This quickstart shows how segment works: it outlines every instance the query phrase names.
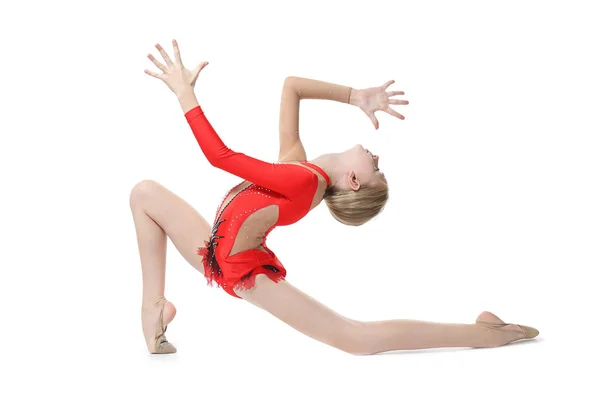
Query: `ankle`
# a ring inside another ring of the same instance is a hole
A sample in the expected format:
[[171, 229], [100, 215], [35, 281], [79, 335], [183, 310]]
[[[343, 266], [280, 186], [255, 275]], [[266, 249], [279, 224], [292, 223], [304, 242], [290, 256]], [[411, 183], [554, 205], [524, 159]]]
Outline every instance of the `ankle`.
[[167, 299], [163, 296], [158, 296], [160, 297], [148, 298], [143, 298], [142, 303], [142, 310], [153, 310], [161, 307], [165, 304], [167, 303]]

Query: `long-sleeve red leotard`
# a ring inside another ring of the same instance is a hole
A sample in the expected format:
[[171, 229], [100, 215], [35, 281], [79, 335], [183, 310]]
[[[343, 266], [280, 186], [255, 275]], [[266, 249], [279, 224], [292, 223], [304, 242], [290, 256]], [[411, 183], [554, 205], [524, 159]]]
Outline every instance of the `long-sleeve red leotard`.
[[[226, 146], [210, 124], [199, 105], [184, 114], [201, 149], [211, 165], [235, 175], [247, 181], [248, 185], [232, 197], [220, 214], [216, 216], [210, 240], [198, 249], [198, 254], [203, 256], [206, 277], [210, 285], [214, 281], [228, 293], [235, 297], [239, 297], [232, 289], [246, 289], [254, 286], [254, 277], [259, 273], [264, 273], [275, 282], [285, 278], [286, 270], [276, 256], [265, 244], [266, 236], [276, 226], [290, 225], [305, 216], [309, 211], [319, 185], [319, 177], [308, 168], [297, 164], [268, 163], [232, 150]], [[303, 160], [302, 164], [315, 170], [321, 175], [329, 187], [330, 181], [329, 177], [320, 167]], [[242, 250], [230, 255], [233, 246]], [[224, 200], [228, 199], [235, 188], [232, 188]]]

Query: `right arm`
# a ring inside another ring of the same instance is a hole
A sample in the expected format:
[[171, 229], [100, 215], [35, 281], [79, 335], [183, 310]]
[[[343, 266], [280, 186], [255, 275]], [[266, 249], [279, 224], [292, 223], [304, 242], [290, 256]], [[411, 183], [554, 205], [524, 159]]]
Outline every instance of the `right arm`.
[[301, 99], [320, 99], [329, 100], [356, 105], [357, 100], [356, 98], [357, 90], [350, 87], [301, 77], [290, 76], [285, 79], [282, 91], [280, 107], [279, 132], [280, 145], [279, 156], [278, 158], [279, 162], [288, 161], [302, 161], [306, 160], [306, 152], [300, 139], [299, 130], [299, 111]]

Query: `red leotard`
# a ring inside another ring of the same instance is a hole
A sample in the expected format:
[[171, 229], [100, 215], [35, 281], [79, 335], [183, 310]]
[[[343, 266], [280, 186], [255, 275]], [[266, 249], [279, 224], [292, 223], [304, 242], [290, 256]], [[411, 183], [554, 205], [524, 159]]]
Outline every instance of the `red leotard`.
[[[199, 105], [184, 114], [205, 156], [212, 165], [246, 180], [230, 190], [217, 211], [210, 239], [203, 247], [198, 247], [198, 254], [202, 256], [206, 276], [209, 286], [214, 282], [232, 296], [240, 298], [232, 289], [247, 289], [252, 288], [256, 274], [265, 273], [274, 283], [285, 278], [286, 270], [274, 253], [266, 247], [265, 241], [268, 234], [274, 227], [293, 224], [305, 216], [311, 209], [320, 182], [330, 185], [330, 178], [320, 167], [306, 161], [295, 164], [268, 163], [229, 149], [222, 141], [206, 118]], [[310, 167], [320, 174], [322, 178], [309, 169]]]

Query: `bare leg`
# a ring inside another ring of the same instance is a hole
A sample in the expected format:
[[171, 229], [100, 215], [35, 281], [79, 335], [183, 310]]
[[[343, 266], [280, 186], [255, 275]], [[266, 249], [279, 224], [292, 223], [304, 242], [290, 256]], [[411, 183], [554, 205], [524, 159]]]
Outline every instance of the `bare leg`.
[[[285, 280], [275, 283], [262, 274], [257, 276], [254, 288], [246, 291], [235, 291], [240, 297], [272, 314], [297, 330], [315, 339], [349, 353], [360, 355], [373, 354], [394, 350], [405, 350], [444, 347], [491, 347], [500, 346], [526, 337], [516, 325], [508, 325], [499, 330], [485, 327], [479, 323], [467, 324], [441, 323], [410, 320], [396, 320], [363, 322], [350, 319], [340, 315], [294, 287]], [[490, 314], [482, 313], [479, 318], [496, 324], [491, 316], [498, 318]]]
[[204, 241], [209, 240], [211, 227], [208, 223], [192, 206], [157, 182], [149, 180], [140, 181], [132, 190], [130, 197], [130, 205], [135, 225], [142, 270], [143, 287], [142, 306], [142, 326], [149, 352], [155, 352], [155, 342], [156, 326], [160, 311], [164, 305], [163, 323], [165, 327], [175, 316], [176, 310], [173, 304], [167, 301], [164, 295], [166, 262], [166, 239], [167, 235], [181, 254], [194, 268], [203, 273], [202, 258], [196, 253], [196, 249], [204, 245]]

